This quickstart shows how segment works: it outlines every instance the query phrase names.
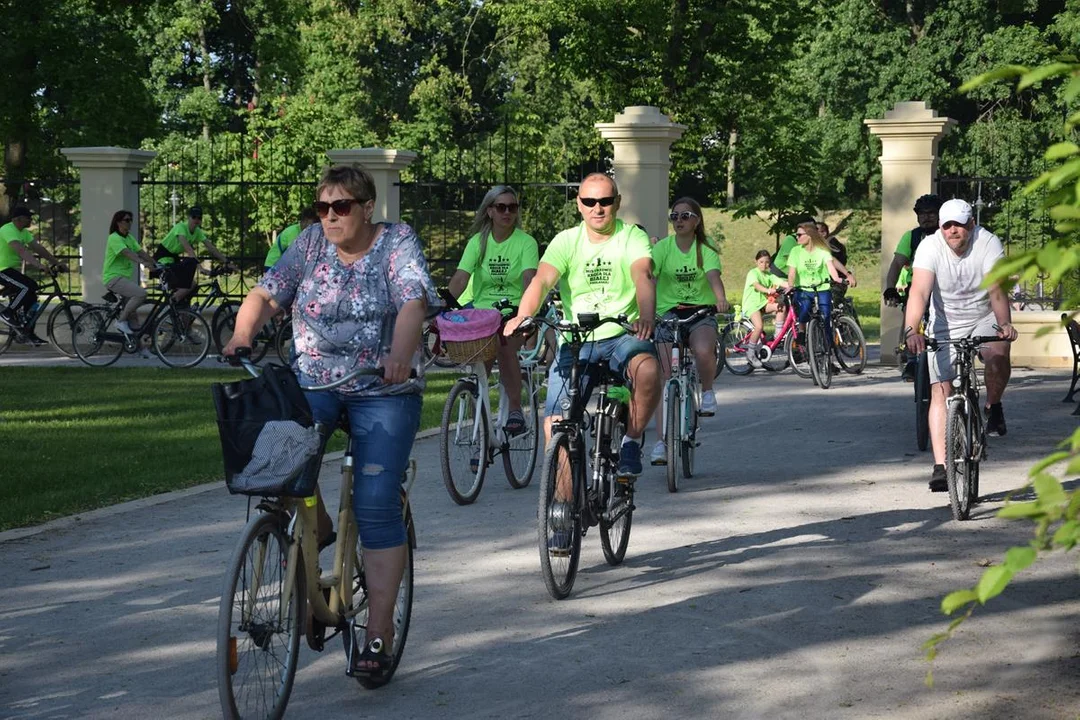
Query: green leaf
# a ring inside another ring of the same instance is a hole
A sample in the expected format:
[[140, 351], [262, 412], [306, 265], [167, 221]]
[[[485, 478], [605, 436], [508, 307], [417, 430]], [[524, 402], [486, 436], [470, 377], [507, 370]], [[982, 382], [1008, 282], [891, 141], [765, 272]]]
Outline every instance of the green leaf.
[[1066, 494], [1060, 481], [1056, 478], [1046, 473], [1038, 473], [1033, 480], [1034, 489], [1038, 498], [1038, 504], [1043, 508], [1060, 505], [1064, 504], [1067, 500]]
[[1020, 65], [1005, 65], [978, 76], [969, 80], [960, 86], [959, 92], [966, 93], [982, 85], [999, 80], [1022, 76], [1030, 71], [1028, 67]]
[[1076, 97], [1080, 94], [1080, 75], [1074, 75], [1063, 91], [1063, 96], [1066, 102], [1067, 103], [1071, 104]]
[[1072, 142], [1061, 142], [1050, 146], [1046, 151], [1044, 155], [1045, 159], [1050, 160], [1058, 160], [1080, 153], [1080, 146]]
[[1062, 524], [1053, 535], [1053, 543], [1066, 549], [1070, 549], [1075, 546], [1080, 538], [1080, 524], [1075, 520], [1069, 520]]
[[974, 590], [969, 589], [959, 590], [950, 593], [941, 601], [941, 610], [943, 614], [950, 615], [958, 609], [969, 603], [978, 601], [978, 596]]
[[1037, 554], [1036, 549], [1030, 546], [1018, 546], [1010, 548], [1006, 553], [1004, 566], [1014, 573], [1024, 569], [1032, 564], [1036, 558]]
[[1039, 67], [1024, 74], [1019, 81], [1017, 85], [1017, 90], [1020, 91], [1051, 77], [1072, 73], [1076, 70], [1076, 66], [1069, 63], [1054, 63]]
[[[1029, 472], [1029, 476], [1034, 476], [1039, 474], [1046, 468], [1059, 462], [1071, 456], [1071, 453], [1063, 450], [1055, 452], [1039, 461], [1033, 466]], [[1049, 328], [1050, 331], [1056, 331], [1058, 328]]]
[[1010, 503], [1001, 508], [997, 513], [997, 517], [1004, 518], [1030, 518], [1043, 515], [1044, 511], [1039, 505], [1034, 502], [1023, 502], [1021, 503]]
[[987, 569], [983, 574], [976, 587], [976, 592], [980, 603], [984, 604], [989, 600], [998, 595], [1003, 591], [1010, 581], [1013, 575], [1013, 571], [1004, 566], [995, 566]]

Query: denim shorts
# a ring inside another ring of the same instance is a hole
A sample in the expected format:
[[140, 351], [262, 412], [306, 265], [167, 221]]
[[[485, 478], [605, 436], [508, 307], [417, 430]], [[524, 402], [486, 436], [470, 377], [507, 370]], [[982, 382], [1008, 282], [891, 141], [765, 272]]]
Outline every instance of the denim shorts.
[[365, 396], [343, 395], [333, 391], [307, 391], [306, 396], [316, 422], [336, 423], [342, 412], [347, 412], [351, 434], [354, 468], [352, 503], [361, 542], [364, 547], [375, 550], [399, 547], [407, 542], [400, 491], [402, 478], [407, 466], [420, 419], [422, 399], [418, 393], [386, 396]]
[[[583, 397], [586, 401], [600, 378], [600, 365], [606, 363], [611, 371], [622, 376], [629, 386], [627, 370], [631, 360], [635, 355], [646, 354], [656, 358], [655, 345], [651, 341], [640, 340], [629, 333], [615, 337], [582, 344], [579, 360], [589, 363], [581, 368], [579, 375]], [[563, 343], [559, 346], [557, 360], [550, 365], [545, 412], [547, 417], [563, 416], [561, 402], [567, 395], [567, 389], [574, 360], [569, 344]]]

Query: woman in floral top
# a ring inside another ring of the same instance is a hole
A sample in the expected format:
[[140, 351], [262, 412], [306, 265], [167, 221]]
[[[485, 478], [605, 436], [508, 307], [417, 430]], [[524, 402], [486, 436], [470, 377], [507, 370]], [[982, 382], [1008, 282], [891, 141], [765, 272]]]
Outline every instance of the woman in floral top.
[[401, 223], [372, 223], [376, 186], [368, 172], [353, 166], [333, 166], [324, 173], [316, 192], [315, 208], [321, 220], [304, 231], [248, 295], [238, 313], [234, 335], [222, 354], [231, 356], [238, 347], [250, 347], [255, 332], [281, 307], [292, 307], [294, 367], [303, 385], [326, 384], [360, 367], [383, 367], [385, 377], [363, 376], [334, 390], [306, 393], [316, 421], [333, 424], [343, 411], [348, 412], [355, 458], [353, 506], [359, 530], [370, 597], [370, 613], [364, 650], [353, 670], [377, 678], [389, 668], [393, 638], [392, 612], [405, 564], [407, 540], [399, 491], [400, 479], [406, 467], [420, 419], [422, 382], [408, 381], [410, 371], [418, 362], [421, 328], [428, 306], [439, 303], [416, 232]]

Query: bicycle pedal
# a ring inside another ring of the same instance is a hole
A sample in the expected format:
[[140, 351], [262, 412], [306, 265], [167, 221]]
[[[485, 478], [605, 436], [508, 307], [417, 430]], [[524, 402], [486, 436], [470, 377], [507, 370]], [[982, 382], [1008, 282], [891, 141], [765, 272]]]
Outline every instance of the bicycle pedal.
[[[355, 616], [348, 621], [348, 625], [343, 631], [349, 633], [350, 641], [346, 649], [346, 669], [345, 674], [349, 677], [356, 677], [357, 674], [354, 669], [355, 662], [359, 657], [362, 652], [362, 642], [357, 640], [357, 624]], [[361, 627], [361, 635], [364, 631]]]

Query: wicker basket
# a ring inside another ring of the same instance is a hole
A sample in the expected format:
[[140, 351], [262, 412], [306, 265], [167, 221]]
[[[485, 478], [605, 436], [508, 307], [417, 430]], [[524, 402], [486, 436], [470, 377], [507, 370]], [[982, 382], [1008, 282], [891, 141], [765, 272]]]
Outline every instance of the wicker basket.
[[489, 362], [496, 358], [498, 347], [498, 333], [482, 338], [466, 341], [443, 341], [446, 356], [452, 361], [460, 365], [468, 364], [480, 361]]

